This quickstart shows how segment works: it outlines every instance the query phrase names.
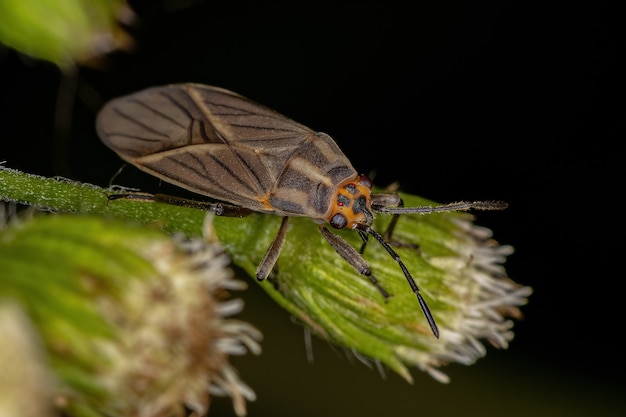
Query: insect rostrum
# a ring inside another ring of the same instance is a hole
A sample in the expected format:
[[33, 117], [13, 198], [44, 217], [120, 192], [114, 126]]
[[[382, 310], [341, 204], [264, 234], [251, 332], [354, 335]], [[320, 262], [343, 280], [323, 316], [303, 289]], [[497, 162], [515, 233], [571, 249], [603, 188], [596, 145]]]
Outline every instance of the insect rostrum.
[[[373, 236], [400, 266], [418, 301], [434, 335], [439, 336], [437, 325], [411, 274], [389, 243], [397, 217], [401, 214], [418, 214], [475, 209], [494, 210], [506, 208], [503, 202], [460, 202], [438, 206], [404, 207], [401, 199], [395, 194], [371, 193], [372, 184], [367, 176], [358, 174], [347, 158], [329, 135], [314, 131], [276, 112], [228, 90], [212, 86], [196, 84], [175, 84], [151, 88], [109, 101], [97, 116], [97, 131], [103, 142], [123, 159], [142, 170], [163, 180], [193, 192], [243, 209], [282, 216], [281, 227], [257, 269], [257, 279], [262, 280], [267, 277], [277, 260], [286, 235], [289, 216], [311, 217], [329, 243], [357, 272], [368, 277], [384, 297], [389, 296], [371, 272], [368, 264], [357, 250], [325, 226], [329, 224], [337, 229], [348, 228], [355, 230], [365, 243], [369, 235]], [[390, 214], [395, 216], [389, 228], [382, 235], [371, 227], [375, 212]]]

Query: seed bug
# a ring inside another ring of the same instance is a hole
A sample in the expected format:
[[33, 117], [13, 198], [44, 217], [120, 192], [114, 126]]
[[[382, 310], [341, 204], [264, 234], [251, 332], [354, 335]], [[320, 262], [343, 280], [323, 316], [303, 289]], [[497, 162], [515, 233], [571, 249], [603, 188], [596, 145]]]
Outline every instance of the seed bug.
[[[495, 201], [460, 202], [437, 206], [405, 207], [397, 193], [372, 193], [372, 183], [368, 177], [358, 173], [331, 137], [300, 124], [275, 111], [228, 90], [212, 86], [196, 84], [174, 84], [151, 88], [109, 101], [98, 114], [96, 124], [100, 139], [124, 160], [144, 171], [169, 183], [220, 202], [210, 207], [219, 214], [251, 211], [283, 216], [280, 228], [257, 269], [256, 278], [261, 281], [268, 277], [278, 258], [287, 233], [288, 218], [294, 216], [309, 217], [317, 224], [321, 233], [331, 246], [359, 273], [369, 278], [386, 299], [389, 295], [378, 282], [362, 255], [368, 236], [373, 236], [399, 265], [411, 288], [434, 335], [439, 338], [439, 331], [436, 322], [414, 279], [390, 243], [391, 235], [399, 215], [468, 210], [498, 210], [506, 207], [506, 203]], [[364, 242], [360, 252], [342, 238], [328, 229], [326, 223], [337, 229], [348, 228], [355, 230]], [[393, 215], [390, 225], [383, 234], [372, 229], [373, 212]]]

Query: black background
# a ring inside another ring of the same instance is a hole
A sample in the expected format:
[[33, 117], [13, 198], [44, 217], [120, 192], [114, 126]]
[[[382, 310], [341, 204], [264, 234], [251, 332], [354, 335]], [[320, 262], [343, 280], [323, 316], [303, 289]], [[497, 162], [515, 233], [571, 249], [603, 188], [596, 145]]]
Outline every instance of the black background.
[[[154, 85], [178, 82], [196, 82], [226, 87], [273, 108], [302, 123], [333, 136], [358, 171], [374, 174], [378, 186], [398, 181], [403, 190], [438, 201], [501, 199], [511, 203], [506, 212], [478, 214], [477, 223], [492, 228], [498, 241], [517, 248], [506, 264], [511, 278], [534, 289], [509, 350], [488, 350], [487, 356], [471, 367], [452, 365], [442, 369], [452, 377], [451, 385], [442, 385], [416, 370], [414, 386], [389, 373], [384, 380], [376, 371], [352, 362], [340, 351], [318, 340], [314, 342], [315, 363], [307, 364], [301, 330], [254, 285], [247, 292], [245, 317], [265, 332], [263, 356], [234, 359], [243, 379], [253, 387], [260, 399], [250, 405], [250, 415], [419, 415], [523, 415], [624, 416], [623, 294], [623, 192], [625, 153], [621, 147], [624, 134], [623, 39], [613, 13], [601, 1], [531, 6], [525, 2], [434, 2], [400, 5], [375, 1], [356, 4], [271, 4], [208, 1], [173, 10], [162, 7], [182, 2], [138, 2], [132, 2], [139, 19], [131, 31], [138, 45], [134, 52], [113, 54], [103, 68], [81, 68], [75, 80], [75, 97], [54, 67], [5, 50], [0, 63], [0, 121], [2, 140], [0, 158], [7, 166], [42, 175], [57, 175], [106, 186], [122, 162], [99, 142], [92, 123], [102, 101]], [[133, 186], [146, 179], [129, 168], [115, 183]], [[211, 414], [232, 415], [228, 400], [216, 400]], [[56, 106], [60, 89], [75, 99], [72, 105]], [[56, 109], [67, 128], [55, 126]]]

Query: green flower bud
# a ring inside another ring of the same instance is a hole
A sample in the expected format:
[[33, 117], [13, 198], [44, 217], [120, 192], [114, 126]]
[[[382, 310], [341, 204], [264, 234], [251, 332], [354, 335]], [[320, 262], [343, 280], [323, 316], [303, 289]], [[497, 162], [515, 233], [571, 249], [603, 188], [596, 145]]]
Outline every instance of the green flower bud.
[[[230, 291], [245, 289], [245, 283], [234, 279], [229, 268], [229, 258], [217, 244], [198, 239], [173, 238], [155, 228], [81, 215], [39, 216], [8, 226], [0, 235], [0, 298], [20, 305], [39, 334], [45, 355], [43, 372], [53, 375], [54, 383], [44, 387], [56, 407], [73, 416], [177, 415], [186, 406], [201, 416], [207, 412], [212, 393], [232, 396], [237, 415], [245, 415], [245, 400], [254, 400], [254, 392], [242, 382], [228, 360], [229, 356], [249, 352], [260, 354], [259, 340], [262, 334], [250, 325], [230, 317], [242, 310], [242, 300], [230, 298]], [[2, 368], [23, 365], [13, 362], [2, 364]], [[24, 386], [29, 390], [42, 391], [36, 387]], [[25, 364], [32, 365], [35, 361], [26, 359]], [[9, 358], [1, 355], [0, 362]]]
[[[511, 318], [520, 318], [519, 307], [525, 304], [532, 290], [507, 278], [503, 263], [514, 248], [500, 245], [491, 237], [491, 230], [474, 225], [472, 215], [465, 213], [438, 213], [425, 215], [402, 215], [395, 229], [392, 239], [404, 244], [395, 249], [414, 278], [429, 306], [440, 330], [440, 339], [434, 337], [398, 264], [376, 241], [369, 242], [363, 255], [381, 286], [392, 295], [387, 301], [366, 277], [358, 274], [345, 260], [340, 257], [319, 233], [317, 225], [307, 218], [292, 218], [286, 241], [271, 279], [260, 284], [271, 296], [316, 335], [373, 360], [382, 362], [411, 383], [412, 379], [407, 367], [412, 366], [425, 371], [441, 382], [448, 382], [448, 377], [438, 368], [452, 362], [469, 365], [486, 354], [484, 342], [505, 349], [514, 336]], [[278, 228], [281, 219], [274, 216], [253, 215], [243, 219], [215, 218], [216, 232], [236, 263], [253, 276], [257, 266]], [[362, 243], [357, 233], [350, 230], [334, 231], [358, 249]], [[406, 206], [432, 205], [429, 201], [414, 196], [402, 194]], [[383, 232], [391, 217], [380, 215], [374, 221], [374, 229]]]

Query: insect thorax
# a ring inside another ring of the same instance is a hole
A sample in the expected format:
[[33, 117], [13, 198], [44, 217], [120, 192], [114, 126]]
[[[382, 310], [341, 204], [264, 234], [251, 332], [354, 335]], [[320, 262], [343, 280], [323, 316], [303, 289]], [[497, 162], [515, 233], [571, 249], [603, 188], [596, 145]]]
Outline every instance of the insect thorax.
[[319, 132], [312, 135], [298, 147], [296, 151], [289, 157], [269, 196], [269, 202], [278, 215], [299, 216], [304, 216], [316, 219], [325, 220], [336, 198], [339, 186], [349, 180], [357, 178], [357, 173], [352, 166], [349, 161], [329, 135]]

